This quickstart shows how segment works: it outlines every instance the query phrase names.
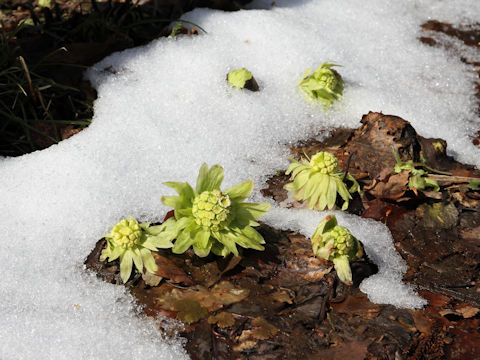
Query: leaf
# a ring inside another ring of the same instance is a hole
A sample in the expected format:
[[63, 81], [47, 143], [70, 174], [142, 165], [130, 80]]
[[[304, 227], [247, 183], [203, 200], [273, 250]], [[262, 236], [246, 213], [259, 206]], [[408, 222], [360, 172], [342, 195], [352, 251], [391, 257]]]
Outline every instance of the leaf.
[[162, 277], [169, 279], [175, 283], [182, 283], [188, 286], [193, 286], [194, 282], [190, 279], [182, 269], [176, 265], [170, 260], [164, 257], [157, 253], [153, 253], [153, 257], [158, 268], [155, 274]]
[[132, 252], [128, 250], [120, 257], [120, 274], [123, 282], [126, 283], [128, 280], [131, 274], [132, 268]]
[[223, 192], [226, 194], [232, 199], [235, 199], [239, 201], [243, 201], [245, 199], [250, 195], [252, 191], [254, 186], [254, 182], [252, 180], [248, 180], [230, 188]]
[[147, 271], [148, 272], [146, 272], [142, 274], [142, 278], [146, 284], [152, 287], [158, 286], [163, 278], [162, 277]]
[[212, 296], [214, 301], [225, 306], [227, 306], [237, 302], [239, 302], [247, 298], [249, 294], [249, 290], [236, 287], [229, 281], [223, 281], [213, 287], [211, 291]]
[[234, 87], [239, 88], [244, 88], [245, 84], [248, 80], [252, 79], [253, 76], [252, 73], [245, 68], [242, 68], [237, 70], [233, 70], [227, 75], [227, 79], [230, 84]]
[[178, 311], [176, 318], [187, 323], [193, 323], [198, 321], [202, 319], [207, 316], [208, 310], [202, 307], [197, 301], [189, 300], [180, 300], [174, 303], [174, 307], [175, 311]]
[[224, 177], [224, 172], [223, 168], [219, 165], [215, 165], [208, 169], [208, 165], [205, 163], [201, 166], [197, 180], [196, 187], [196, 193], [200, 194], [205, 191], [211, 191], [219, 189]]
[[292, 304], [293, 302], [288, 292], [284, 290], [277, 290], [277, 291], [270, 295], [274, 301], [280, 302], [281, 303], [285, 303]]
[[145, 248], [141, 248], [140, 251], [143, 263], [147, 271], [154, 273], [157, 271], [157, 266], [156, 266], [154, 258], [153, 258], [151, 250]]
[[377, 317], [381, 309], [378, 305], [373, 303], [369, 300], [367, 296], [362, 294], [362, 295], [353, 296], [348, 296], [343, 302], [331, 304], [336, 312], [349, 315], [350, 316], [359, 316], [365, 319], [372, 319]]
[[349, 261], [347, 256], [343, 255], [341, 255], [333, 259], [334, 266], [338, 276], [340, 280], [344, 283], [348, 285], [352, 285], [353, 284], [352, 279], [352, 275]]
[[221, 312], [215, 315], [211, 315], [208, 319], [208, 323], [212, 324], [216, 324], [220, 327], [225, 328], [231, 327], [235, 324], [235, 320], [231, 313], [227, 312]]
[[468, 184], [468, 188], [471, 190], [476, 190], [474, 191], [480, 190], [480, 180], [473, 180]]
[[251, 333], [254, 338], [260, 340], [264, 340], [268, 339], [277, 334], [278, 330], [276, 327], [270, 324], [264, 319], [261, 317], [257, 317], [252, 321], [252, 325], [256, 327]]
[[390, 176], [387, 182], [378, 182], [373, 189], [369, 189], [369, 193], [374, 196], [381, 199], [387, 199], [396, 200], [401, 198], [405, 193], [408, 189], [409, 172], [405, 171], [400, 172], [400, 173]]
[[461, 305], [456, 307], [455, 310], [463, 316], [463, 318], [470, 318], [476, 316], [479, 312], [480, 310], [476, 307], [474, 307], [468, 304], [463, 304]]

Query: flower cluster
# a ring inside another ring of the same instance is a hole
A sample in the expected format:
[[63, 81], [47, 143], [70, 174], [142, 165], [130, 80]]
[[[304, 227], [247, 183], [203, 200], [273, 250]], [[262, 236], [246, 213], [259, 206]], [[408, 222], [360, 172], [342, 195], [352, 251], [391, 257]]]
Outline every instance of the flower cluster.
[[157, 272], [157, 266], [153, 257], [150, 251], [155, 251], [159, 248], [169, 248], [173, 246], [172, 242], [159, 235], [165, 227], [161, 226], [150, 226], [149, 223], [138, 223], [132, 216], [122, 220], [111, 228], [110, 234], [105, 235], [107, 242], [107, 246], [101, 253], [100, 260], [110, 262], [120, 258], [120, 275], [125, 284], [128, 280], [132, 271], [132, 262], [140, 273], [145, 269], [152, 273]]
[[[312, 157], [309, 161], [305, 160], [298, 161], [291, 159], [291, 163], [286, 173], [287, 175], [291, 174], [292, 182], [285, 185], [285, 189], [293, 192], [293, 197], [299, 201], [308, 201], [308, 207], [311, 209], [323, 210], [327, 207], [331, 210], [335, 205], [338, 193], [344, 201], [342, 210], [348, 209], [349, 201], [353, 197], [349, 194], [355, 192], [360, 192], [360, 187], [357, 181], [349, 174], [344, 174], [338, 167], [338, 162], [335, 156], [327, 152], [319, 152]], [[348, 191], [343, 179], [354, 183]]]
[[333, 63], [325, 62], [314, 71], [308, 69], [304, 74], [299, 84], [299, 86], [302, 91], [310, 100], [323, 102], [326, 107], [330, 106], [333, 102], [341, 97], [344, 89], [344, 83], [342, 78], [338, 72], [332, 68], [339, 65]]
[[263, 250], [264, 238], [252, 227], [259, 225], [255, 220], [267, 212], [271, 204], [263, 203], [247, 203], [243, 202], [250, 194], [253, 189], [253, 181], [246, 181], [224, 191], [220, 190], [224, 175], [223, 168], [217, 164], [210, 168], [204, 163], [200, 169], [195, 190], [187, 183], [168, 182], [164, 184], [175, 190], [180, 196], [164, 196], [161, 201], [166, 205], [174, 208], [174, 217], [170, 218], [163, 224], [164, 230], [160, 235], [166, 240], [176, 240], [172, 252], [179, 254], [192, 247], [197, 256], [206, 257], [211, 251], [217, 255], [225, 256], [231, 253], [238, 255], [237, 245], [242, 247]]
[[340, 280], [347, 284], [352, 284], [352, 275], [349, 262], [363, 257], [363, 249], [360, 243], [351, 233], [347, 228], [338, 225], [337, 221], [334, 215], [329, 215], [320, 223], [312, 237], [312, 248], [315, 255], [320, 258], [333, 261], [336, 270]]

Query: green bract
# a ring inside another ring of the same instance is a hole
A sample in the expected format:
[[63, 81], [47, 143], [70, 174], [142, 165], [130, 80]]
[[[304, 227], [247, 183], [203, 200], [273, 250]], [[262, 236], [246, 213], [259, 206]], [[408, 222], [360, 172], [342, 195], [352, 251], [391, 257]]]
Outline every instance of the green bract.
[[312, 69], [308, 69], [304, 74], [299, 84], [299, 86], [302, 91], [310, 100], [323, 102], [325, 106], [329, 106], [336, 100], [342, 96], [344, 85], [343, 80], [339, 73], [331, 68], [339, 65], [333, 63], [325, 62], [312, 73]]
[[405, 163], [402, 162], [399, 155], [397, 151], [394, 151], [396, 160], [396, 164], [394, 168], [394, 173], [399, 173], [404, 170], [409, 171], [411, 174], [409, 178], [409, 188], [412, 189], [425, 190], [425, 188], [429, 187], [433, 188], [433, 191], [439, 191], [440, 188], [436, 180], [431, 179], [427, 177], [428, 172], [422, 169], [417, 169], [414, 165], [413, 161], [409, 160]]
[[229, 73], [227, 77], [228, 82], [234, 87], [240, 88], [244, 88], [245, 84], [248, 80], [252, 79], [253, 76], [252, 73], [245, 68], [242, 68], [238, 70], [234, 70]]
[[[310, 161], [304, 160], [298, 161], [291, 159], [291, 163], [285, 174], [290, 175], [293, 182], [286, 184], [284, 188], [292, 192], [295, 200], [302, 201], [308, 200], [308, 207], [311, 209], [324, 210], [327, 206], [331, 210], [335, 205], [338, 193], [344, 201], [342, 210], [347, 209], [351, 198], [350, 193], [356, 192], [360, 192], [360, 187], [357, 181], [349, 174], [344, 174], [338, 167], [338, 162], [335, 156], [327, 152], [319, 152], [312, 157]], [[348, 191], [344, 182], [344, 178], [354, 183]]]
[[336, 270], [340, 280], [348, 285], [352, 285], [352, 275], [349, 262], [354, 260], [359, 259], [363, 256], [363, 249], [360, 243], [351, 233], [347, 228], [338, 225], [335, 215], [328, 215], [319, 225], [312, 237], [312, 248], [315, 255], [320, 258], [333, 261]]
[[107, 246], [101, 253], [100, 260], [104, 261], [108, 259], [108, 263], [120, 257], [120, 274], [124, 283], [127, 282], [131, 274], [133, 263], [139, 272], [143, 272], [144, 267], [148, 271], [153, 273], [157, 271], [157, 266], [153, 257], [150, 251], [155, 251], [159, 248], [169, 248], [173, 246], [172, 242], [163, 236], [157, 236], [164, 231], [165, 226], [161, 225], [157, 226], [149, 226], [149, 223], [138, 223], [132, 216], [122, 220], [111, 228], [111, 232], [105, 236], [107, 242]]
[[264, 239], [252, 226], [259, 226], [255, 220], [267, 212], [271, 204], [263, 203], [247, 203], [243, 202], [250, 194], [253, 189], [253, 181], [246, 181], [222, 192], [220, 186], [223, 180], [224, 172], [221, 166], [215, 165], [210, 168], [204, 163], [200, 169], [195, 190], [188, 183], [168, 182], [164, 184], [175, 190], [180, 196], [164, 196], [161, 201], [166, 205], [175, 208], [174, 216], [164, 223], [164, 230], [160, 235], [169, 240], [176, 239], [172, 252], [179, 254], [192, 247], [197, 255], [201, 257], [207, 256], [211, 251], [217, 255], [225, 256], [231, 253], [238, 255], [237, 245], [258, 250], [263, 250]]

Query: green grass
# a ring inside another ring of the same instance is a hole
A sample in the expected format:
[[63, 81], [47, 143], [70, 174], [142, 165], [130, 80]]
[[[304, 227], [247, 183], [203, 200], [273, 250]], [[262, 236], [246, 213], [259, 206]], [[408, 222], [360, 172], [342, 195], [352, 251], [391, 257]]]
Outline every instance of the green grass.
[[[175, 19], [165, 9], [157, 10], [138, 6], [130, 1], [119, 3], [110, 1], [99, 3], [93, 0], [80, 8], [69, 13], [62, 12], [57, 5], [51, 8], [42, 8], [40, 12], [30, 9], [31, 17], [10, 32], [0, 31], [0, 156], [17, 156], [47, 147], [62, 140], [62, 130], [67, 127], [80, 128], [90, 125], [93, 114], [93, 102], [95, 95], [93, 91], [85, 91], [81, 86], [83, 70], [112, 52], [147, 43], [155, 38], [178, 33], [180, 25], [172, 32], [167, 26]], [[83, 46], [87, 51], [75, 51], [75, 46]], [[183, 20], [176, 20], [181, 24]], [[199, 26], [192, 24], [202, 30]]]

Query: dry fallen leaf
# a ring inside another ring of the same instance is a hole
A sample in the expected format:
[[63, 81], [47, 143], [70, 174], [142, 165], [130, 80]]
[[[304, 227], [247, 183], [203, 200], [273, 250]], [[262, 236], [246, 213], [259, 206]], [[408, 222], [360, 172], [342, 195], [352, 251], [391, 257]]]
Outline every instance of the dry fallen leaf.
[[146, 272], [142, 274], [142, 278], [146, 284], [153, 287], [158, 286], [163, 278], [163, 277], [152, 273], [148, 271], [146, 271]]
[[235, 351], [240, 352], [254, 348], [257, 345], [258, 341], [257, 339], [256, 341], [252, 335], [253, 330], [243, 330], [241, 334], [237, 339], [237, 344], [236, 344], [231, 348]]
[[162, 256], [157, 253], [153, 252], [152, 254], [158, 267], [156, 274], [164, 278], [170, 279], [173, 282], [178, 283], [182, 283], [186, 285], [191, 286], [195, 284], [186, 274], [183, 270], [176, 265], [170, 260]]
[[235, 324], [235, 320], [231, 313], [225, 312], [221, 312], [215, 315], [211, 315], [208, 319], [208, 323], [212, 324], [216, 324], [220, 327], [224, 328], [231, 327]]
[[208, 310], [202, 307], [197, 301], [189, 300], [180, 300], [174, 303], [174, 309], [178, 312], [176, 317], [180, 320], [187, 323], [193, 323], [198, 321], [205, 317], [208, 313]]
[[462, 305], [458, 307], [455, 308], [455, 310], [459, 313], [465, 318], [470, 318], [476, 315], [480, 310], [478, 308], [465, 304], [467, 305]]
[[351, 315], [360, 316], [366, 319], [372, 319], [376, 317], [380, 311], [380, 307], [369, 300], [367, 296], [362, 295], [360, 296], [351, 296], [347, 297], [345, 301], [335, 304], [331, 304], [336, 312], [342, 313]]
[[260, 317], [256, 317], [252, 322], [252, 325], [256, 327], [251, 333], [254, 338], [260, 340], [265, 340], [277, 334], [278, 330], [277, 328], [269, 323], [264, 319]]
[[292, 304], [292, 300], [288, 292], [284, 290], [277, 290], [277, 291], [273, 293], [270, 295], [274, 301], [280, 302], [281, 303], [285, 303]]
[[370, 194], [371, 194], [377, 198], [389, 199], [396, 200], [401, 198], [405, 193], [408, 189], [409, 171], [403, 171], [401, 172], [390, 176], [387, 182], [377, 182], [374, 188], [369, 190]]

